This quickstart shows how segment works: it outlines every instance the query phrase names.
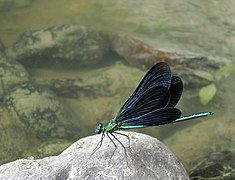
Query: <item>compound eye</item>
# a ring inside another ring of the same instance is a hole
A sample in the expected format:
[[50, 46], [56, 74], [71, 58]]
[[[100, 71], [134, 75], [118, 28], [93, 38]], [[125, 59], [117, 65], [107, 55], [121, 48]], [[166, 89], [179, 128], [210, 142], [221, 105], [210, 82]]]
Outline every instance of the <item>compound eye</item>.
[[103, 125], [101, 123], [97, 125], [96, 130], [95, 130], [97, 134], [100, 134], [102, 131]]
[[101, 130], [99, 129], [94, 130], [96, 131], [96, 134], [100, 134], [101, 132]]

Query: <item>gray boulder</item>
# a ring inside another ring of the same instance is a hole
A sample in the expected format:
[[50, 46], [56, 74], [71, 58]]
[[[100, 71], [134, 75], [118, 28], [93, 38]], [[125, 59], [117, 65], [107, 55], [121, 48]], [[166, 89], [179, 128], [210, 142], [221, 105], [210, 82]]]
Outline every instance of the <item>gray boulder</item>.
[[179, 163], [173, 154], [160, 142], [156, 139], [143, 134], [130, 132], [128, 133], [122, 132], [130, 137], [130, 149], [128, 139], [124, 136], [116, 135], [126, 148], [127, 156], [125, 156], [125, 152], [123, 147], [119, 143], [114, 140], [117, 145], [116, 151], [114, 153], [115, 147], [107, 137], [104, 138], [102, 147], [95, 152], [91, 157], [91, 155], [98, 142], [100, 142], [101, 135], [92, 136], [81, 139], [73, 144], [62, 153], [60, 155], [36, 160], [32, 159], [22, 159], [0, 166], [0, 179], [25, 179], [32, 180], [42, 179], [46, 180], [61, 179], [107, 179], [111, 180], [114, 179], [131, 179], [136, 180], [140, 179], [179, 180], [184, 180], [189, 178], [181, 163]]

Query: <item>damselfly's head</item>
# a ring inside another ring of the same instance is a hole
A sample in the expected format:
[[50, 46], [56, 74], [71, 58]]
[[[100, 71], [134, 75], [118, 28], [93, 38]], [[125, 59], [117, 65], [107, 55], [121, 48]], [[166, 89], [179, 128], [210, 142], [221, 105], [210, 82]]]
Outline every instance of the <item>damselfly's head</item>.
[[97, 134], [100, 134], [103, 130], [103, 126], [100, 122], [96, 127], [95, 131], [96, 131]]

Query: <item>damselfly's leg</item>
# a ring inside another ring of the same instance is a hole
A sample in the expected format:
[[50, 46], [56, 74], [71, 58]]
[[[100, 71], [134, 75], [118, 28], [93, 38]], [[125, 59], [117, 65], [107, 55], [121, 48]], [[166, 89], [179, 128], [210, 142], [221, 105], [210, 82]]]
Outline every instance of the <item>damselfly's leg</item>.
[[[110, 133], [114, 138], [114, 139], [120, 143], [124, 150], [126, 161], [128, 168], [129, 166], [128, 165], [127, 156], [127, 152], [125, 147], [117, 137], [111, 133]], [[122, 133], [117, 133], [120, 134]], [[122, 135], [124, 135], [123, 133]], [[116, 133], [116, 132], [115, 131], [115, 133]], [[116, 149], [115, 148], [115, 150], [116, 150]]]
[[90, 159], [91, 157], [102, 145], [103, 139], [105, 135], [103, 131], [102, 134], [100, 142], [98, 143], [90, 156]]
[[127, 136], [128, 141], [128, 145], [130, 149], [130, 137], [128, 135], [118, 132], [114, 131], [116, 132], [112, 132], [114, 133], [125, 136], [126, 138]]
[[[130, 137], [128, 135], [118, 132], [114, 131], [116, 132], [112, 132], [114, 135], [114, 133], [124, 136], [128, 139], [128, 146], [130, 149]], [[109, 146], [111, 142], [112, 144], [112, 142], [111, 140], [109, 144], [107, 145]], [[114, 138], [113, 137], [113, 139], [114, 139]]]
[[[108, 135], [108, 131], [107, 134], [108, 137], [115, 147], [115, 148], [111, 156], [110, 160], [110, 162], [117, 148], [117, 146], [114, 142], [112, 138]], [[111, 133], [110, 132], [110, 134], [111, 134]]]

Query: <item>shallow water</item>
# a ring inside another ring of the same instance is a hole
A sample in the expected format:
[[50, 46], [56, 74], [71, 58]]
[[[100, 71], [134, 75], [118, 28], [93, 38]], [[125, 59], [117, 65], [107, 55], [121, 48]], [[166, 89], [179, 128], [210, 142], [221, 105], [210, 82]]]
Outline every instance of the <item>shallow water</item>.
[[[34, 29], [39, 29], [51, 26], [63, 24], [75, 24], [84, 25], [95, 30], [102, 30], [114, 32], [124, 33], [142, 40], [147, 43], [152, 45], [157, 48], [173, 50], [177, 52], [189, 52], [198, 53], [208, 57], [214, 57], [227, 63], [234, 64], [235, 50], [235, 14], [234, 9], [235, 5], [235, 1], [229, 0], [226, 1], [202, 0], [194, 2], [188, 0], [180, 1], [163, 1], [149, 0], [145, 1], [137, 0], [107, 0], [97, 1], [71, 0], [67, 1], [61, 0], [53, 0], [49, 1], [45, 0], [18, 0], [17, 2], [13, 1], [6, 5], [4, 1], [0, 1], [0, 39], [6, 47], [11, 47], [20, 33]], [[216, 126], [219, 130], [221, 138], [217, 137], [218, 139], [217, 144], [211, 148], [215, 150], [226, 149], [234, 149], [234, 140], [229, 139], [234, 136], [225, 134], [234, 132], [234, 128], [232, 123], [234, 118], [234, 95], [235, 85], [233, 81], [235, 74], [233, 73], [228, 76], [215, 82], [217, 89], [217, 95], [208, 105], [204, 106], [200, 105], [196, 92], [186, 89], [182, 99], [190, 96], [194, 96], [193, 101], [183, 101], [179, 103], [179, 107], [184, 110], [184, 114], [209, 110], [215, 112], [214, 116], [208, 118], [208, 121], [215, 121]], [[132, 91], [131, 87], [129, 93], [122, 94], [121, 90], [115, 97], [100, 97], [92, 98], [84, 96], [79, 99], [60, 99], [70, 108], [81, 123], [82, 130], [78, 133], [80, 137], [91, 135], [99, 118], [108, 118], [115, 114], [122, 103]], [[191, 148], [200, 144], [200, 139], [206, 139], [207, 133], [210, 138], [214, 137], [214, 129], [209, 129], [205, 128], [205, 137], [197, 137], [193, 136], [183, 141], [184, 135], [180, 136], [172, 145], [171, 140], [166, 140], [166, 144], [176, 155], [183, 162], [187, 169], [191, 169], [190, 161], [194, 153], [202, 153], [203, 149], [191, 153], [187, 151], [187, 156], [183, 155], [183, 147], [188, 146]], [[178, 125], [168, 125], [164, 127], [153, 128], [141, 131], [157, 137], [162, 140], [169, 139], [174, 139], [174, 134], [183, 129], [200, 124], [203, 120], [199, 120], [196, 122], [188, 122]], [[34, 76], [47, 78], [76, 76], [86, 70], [73, 71], [49, 69], [41, 69], [29, 69], [30, 74]], [[140, 71], [132, 80], [133, 90], [144, 73]], [[230, 122], [231, 124], [230, 129], [226, 130]], [[103, 115], [108, 112], [111, 112], [106, 116]], [[116, 107], [115, 109], [109, 107]], [[184, 142], [191, 141], [190, 143]]]

